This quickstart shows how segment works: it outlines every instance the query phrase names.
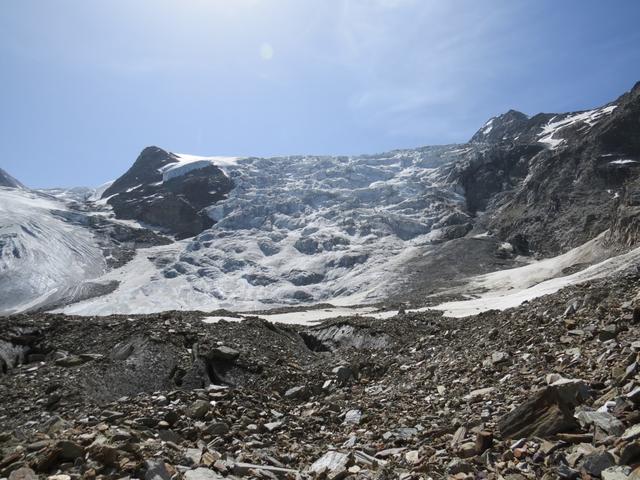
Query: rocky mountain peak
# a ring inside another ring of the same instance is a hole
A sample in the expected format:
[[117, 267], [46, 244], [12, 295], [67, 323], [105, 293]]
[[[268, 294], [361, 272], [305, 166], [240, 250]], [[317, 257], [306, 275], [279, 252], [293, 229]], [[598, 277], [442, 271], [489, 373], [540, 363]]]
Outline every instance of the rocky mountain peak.
[[25, 188], [20, 182], [10, 175], [4, 170], [0, 167], [0, 186], [4, 187], [15, 188]]
[[233, 185], [230, 178], [210, 160], [183, 156], [169, 152], [156, 146], [149, 146], [143, 150], [129, 170], [115, 181], [102, 195], [113, 208], [117, 218], [135, 220], [158, 227], [181, 238], [194, 236], [215, 223], [204, 210], [223, 198], [231, 189]]
[[474, 134], [470, 141], [472, 143], [499, 143], [512, 140], [527, 126], [529, 119], [527, 115], [516, 110], [511, 109], [503, 114], [488, 120], [481, 129]]
[[155, 183], [162, 180], [162, 174], [161, 169], [169, 164], [177, 162], [177, 157], [173, 154], [163, 149], [156, 146], [149, 146], [144, 148], [128, 171], [120, 177], [107, 189], [103, 193], [102, 198], [107, 198], [115, 194], [123, 192], [139, 185]]

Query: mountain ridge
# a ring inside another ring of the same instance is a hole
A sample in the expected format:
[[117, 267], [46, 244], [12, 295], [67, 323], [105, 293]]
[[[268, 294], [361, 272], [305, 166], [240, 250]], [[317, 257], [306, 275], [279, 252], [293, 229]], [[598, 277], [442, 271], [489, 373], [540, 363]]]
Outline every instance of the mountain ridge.
[[[600, 108], [578, 112], [528, 116], [513, 109], [488, 121], [464, 144], [403, 149], [372, 156], [202, 157], [168, 152], [156, 146], [145, 148], [127, 171], [98, 195], [57, 193], [60, 207], [50, 211], [72, 228], [83, 228], [108, 261], [105, 274], [78, 279], [78, 287], [85, 282], [97, 282], [99, 295], [76, 302], [72, 294], [61, 306], [77, 313], [152, 311], [176, 308], [215, 308], [259, 309], [324, 302], [368, 303], [405, 301], [418, 306], [430, 295], [465, 283], [470, 276], [523, 265], [536, 259], [564, 254], [602, 235], [610, 256], [634, 248], [640, 232], [637, 219], [640, 143], [633, 133], [640, 129], [640, 82], [633, 89]], [[14, 265], [10, 250], [4, 249], [3, 263]]]

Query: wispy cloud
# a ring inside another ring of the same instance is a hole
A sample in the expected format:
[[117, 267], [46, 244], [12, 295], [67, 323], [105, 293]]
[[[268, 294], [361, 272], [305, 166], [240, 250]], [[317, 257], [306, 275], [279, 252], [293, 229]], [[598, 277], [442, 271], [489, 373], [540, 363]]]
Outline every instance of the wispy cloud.
[[402, 135], [403, 128], [407, 128], [406, 135], [413, 135], [441, 111], [447, 109], [453, 110], [465, 103], [471, 108], [473, 85], [491, 81], [496, 66], [500, 61], [500, 51], [505, 48], [495, 35], [515, 27], [509, 23], [513, 7], [496, 3], [490, 11], [485, 6], [464, 3], [465, 9], [458, 1], [447, 2], [399, 0], [344, 0], [337, 32], [344, 46], [342, 58], [343, 67], [349, 69], [359, 82], [347, 101], [348, 107], [368, 123], [381, 121], [389, 134]]

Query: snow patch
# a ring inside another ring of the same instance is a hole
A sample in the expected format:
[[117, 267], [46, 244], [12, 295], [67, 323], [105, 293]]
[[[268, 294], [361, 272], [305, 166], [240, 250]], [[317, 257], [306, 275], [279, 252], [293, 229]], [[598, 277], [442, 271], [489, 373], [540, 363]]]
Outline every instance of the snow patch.
[[[500, 271], [472, 278], [466, 288], [453, 290], [445, 293], [471, 294], [481, 291], [489, 292], [477, 294], [477, 298], [461, 301], [447, 302], [432, 308], [443, 311], [445, 316], [456, 317], [464, 317], [495, 309], [502, 310], [518, 306], [524, 302], [542, 296], [554, 293], [564, 287], [613, 274], [637, 263], [640, 259], [640, 248], [619, 256], [607, 258], [607, 250], [603, 244], [606, 231], [596, 238], [562, 255], [518, 268]], [[566, 268], [579, 264], [593, 264], [591, 266], [571, 275], [561, 275]]]
[[486, 122], [481, 132], [483, 135], [487, 135], [492, 131], [493, 127], [493, 123], [495, 119], [496, 118], [492, 118]]
[[614, 165], [623, 165], [630, 164], [639, 163], [638, 161], [630, 159], [620, 159], [616, 160], [609, 162], [609, 164]]
[[565, 143], [565, 139], [556, 137], [560, 130], [577, 123], [584, 123], [587, 128], [593, 127], [597, 122], [601, 120], [603, 116], [609, 115], [617, 108], [616, 104], [606, 107], [568, 115], [561, 118], [557, 116], [552, 117], [546, 125], [542, 127], [541, 131], [538, 135], [538, 142], [546, 144], [549, 148], [554, 149]]
[[213, 316], [208, 316], [203, 318], [202, 317], [202, 322], [206, 324], [213, 324], [218, 323], [221, 321], [235, 322], [239, 322], [243, 320], [244, 318], [245, 317]]
[[111, 181], [106, 182], [95, 188], [93, 193], [88, 199], [89, 201], [96, 202], [100, 200], [104, 192], [113, 184], [115, 180], [111, 180]]
[[172, 153], [177, 158], [177, 162], [167, 165], [160, 170], [163, 175], [163, 181], [167, 181], [174, 178], [184, 175], [194, 170], [200, 169], [212, 165], [219, 167], [225, 172], [224, 167], [236, 166], [241, 157], [211, 156], [207, 157], [184, 154]]

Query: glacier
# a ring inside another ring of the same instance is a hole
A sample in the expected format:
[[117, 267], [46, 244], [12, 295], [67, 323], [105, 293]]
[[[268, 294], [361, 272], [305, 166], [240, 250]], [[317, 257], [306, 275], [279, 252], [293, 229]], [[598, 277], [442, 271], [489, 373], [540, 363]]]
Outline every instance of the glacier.
[[225, 158], [176, 155], [186, 160], [170, 166], [177, 173], [206, 161], [221, 167], [235, 184], [227, 198], [208, 208], [208, 215], [218, 223], [196, 236], [169, 244], [140, 250], [131, 262], [100, 277], [101, 282], [119, 282], [119, 287], [112, 293], [63, 307], [60, 311], [72, 314], [146, 313], [174, 309], [197, 309], [207, 311], [218, 309], [253, 310], [329, 301], [337, 305], [369, 303], [383, 299], [393, 286], [404, 265], [415, 256], [426, 254], [430, 247], [441, 240], [447, 227], [469, 221], [464, 209], [464, 198], [456, 184], [447, 179], [453, 164], [477, 153], [475, 147], [451, 145], [389, 152], [385, 154], [353, 156], [295, 156], [271, 158]]
[[106, 260], [96, 238], [89, 230], [69, 220], [77, 214], [69, 209], [66, 202], [52, 196], [19, 188], [0, 187], [0, 313], [6, 314], [32, 309], [68, 295], [70, 290], [78, 289], [83, 281], [98, 277], [107, 270]]

